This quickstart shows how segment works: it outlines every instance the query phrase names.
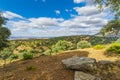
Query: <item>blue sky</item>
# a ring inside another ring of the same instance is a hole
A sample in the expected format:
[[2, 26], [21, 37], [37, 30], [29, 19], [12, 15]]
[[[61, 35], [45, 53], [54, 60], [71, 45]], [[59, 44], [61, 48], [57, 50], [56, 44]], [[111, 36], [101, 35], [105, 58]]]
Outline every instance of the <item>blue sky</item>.
[[0, 10], [3, 11], [3, 16], [9, 19], [9, 20], [5, 26], [9, 28], [11, 30], [12, 34], [11, 36], [17, 37], [21, 36], [26, 37], [52, 37], [61, 36], [76, 35], [87, 34], [92, 35], [98, 33], [102, 26], [106, 24], [107, 24], [108, 20], [112, 18], [111, 17], [110, 12], [107, 11], [107, 9], [102, 12], [99, 12], [98, 8], [95, 6], [93, 4], [92, 0], [10, 0], [12, 1], [4, 0], [0, 0]]
[[[0, 8], [1, 10], [5, 10], [13, 12], [23, 16], [27, 18], [36, 17], [59, 17], [70, 18], [70, 14], [69, 16], [67, 12], [65, 12], [65, 9], [69, 9], [69, 10], [73, 8], [75, 6], [85, 6], [85, 2], [83, 2], [79, 4], [75, 4], [74, 5], [73, 0], [63, 0], [65, 1], [57, 0], [10, 0], [12, 1], [5, 0], [1, 0], [0, 3]], [[61, 11], [61, 15], [57, 15], [55, 14], [55, 10], [59, 10]], [[76, 13], [73, 11], [71, 11], [71, 13]]]

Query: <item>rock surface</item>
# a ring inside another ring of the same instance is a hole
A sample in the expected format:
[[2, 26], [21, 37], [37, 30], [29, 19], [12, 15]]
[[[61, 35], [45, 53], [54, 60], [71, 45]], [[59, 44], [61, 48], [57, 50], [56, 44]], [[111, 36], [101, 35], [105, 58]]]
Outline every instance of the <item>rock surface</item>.
[[98, 62], [98, 68], [101, 68], [107, 70], [105, 69], [113, 68], [111, 67], [115, 64], [113, 62], [105, 60], [101, 60], [99, 61]]
[[113, 63], [113, 62], [105, 60], [101, 60], [97, 62], [99, 63], [97, 64], [106, 65], [112, 65]]
[[101, 79], [91, 75], [92, 74], [88, 74], [80, 71], [75, 71], [75, 73], [74, 80], [101, 80]]
[[86, 71], [92, 71], [96, 69], [96, 60], [92, 58], [84, 57], [72, 57], [74, 58], [70, 58], [63, 60], [62, 61], [62, 62], [66, 67], [67, 68], [75, 70]]

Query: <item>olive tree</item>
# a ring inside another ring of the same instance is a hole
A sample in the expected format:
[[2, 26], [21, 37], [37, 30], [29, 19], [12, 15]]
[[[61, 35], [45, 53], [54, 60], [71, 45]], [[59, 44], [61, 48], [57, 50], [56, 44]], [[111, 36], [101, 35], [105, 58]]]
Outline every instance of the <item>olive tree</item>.
[[120, 31], [120, 20], [111, 20], [113, 21], [109, 21], [100, 31], [100, 33], [104, 36], [106, 34], [111, 34], [118, 35], [118, 34]]
[[115, 13], [115, 18], [118, 19], [119, 19], [120, 13], [120, 0], [92, 0], [96, 3], [95, 4], [99, 5], [99, 8], [102, 10], [107, 7], [110, 8], [110, 11]]

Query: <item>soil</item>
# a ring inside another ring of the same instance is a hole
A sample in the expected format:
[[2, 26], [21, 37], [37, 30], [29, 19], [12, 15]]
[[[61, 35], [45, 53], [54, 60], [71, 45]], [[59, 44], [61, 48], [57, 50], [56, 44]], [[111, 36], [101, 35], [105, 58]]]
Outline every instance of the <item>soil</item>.
[[[99, 68], [95, 71], [91, 72], [86, 72], [99, 77], [103, 80], [120, 80], [120, 62], [119, 57], [108, 57], [104, 55], [104, 53], [105, 49], [101, 50], [96, 50], [92, 48], [87, 48], [89, 49], [83, 49], [67, 51], [63, 52], [58, 55], [49, 56], [43, 55], [42, 55], [31, 60], [23, 60], [17, 61], [7, 65], [4, 69], [2, 68], [0, 68], [0, 80], [4, 80], [1, 78], [3, 78], [3, 74], [5, 77], [4, 76], [5, 80], [74, 80], [74, 71], [72, 70], [66, 69], [64, 65], [60, 62], [64, 59], [65, 59], [78, 56], [79, 57], [88, 57], [95, 58], [97, 61], [102, 60], [117, 61], [113, 63], [116, 64], [109, 67], [102, 65], [97, 64]], [[3, 73], [5, 72], [5, 75]]]
[[[79, 56], [83, 57], [81, 56], [87, 57], [89, 53], [85, 51], [71, 51], [69, 52], [65, 52], [58, 55], [51, 56], [47, 56], [43, 55], [39, 57], [35, 58], [31, 60], [25, 60], [17, 61], [7, 65], [5, 69], [6, 71], [5, 79], [3, 80], [73, 80], [74, 76], [74, 71], [65, 69], [65, 66], [60, 62], [64, 59], [70, 58], [76, 56], [76, 55]], [[1, 67], [0, 72], [0, 76], [1, 76], [0, 80], [2, 80], [3, 74], [3, 70]]]

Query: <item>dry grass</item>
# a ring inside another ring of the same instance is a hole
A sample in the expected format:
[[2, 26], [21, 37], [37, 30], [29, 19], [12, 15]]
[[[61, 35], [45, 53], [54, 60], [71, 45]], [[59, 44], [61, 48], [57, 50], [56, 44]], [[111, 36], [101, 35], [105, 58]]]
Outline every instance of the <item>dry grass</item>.
[[105, 55], [106, 47], [105, 49], [97, 50], [96, 50], [92, 48], [88, 48], [86, 49], [79, 49], [79, 51], [85, 51], [89, 52], [88, 58], [89, 57], [94, 58], [98, 61], [100, 60], [104, 60], [115, 61], [120, 59], [117, 57], [109, 56], [109, 57]]

